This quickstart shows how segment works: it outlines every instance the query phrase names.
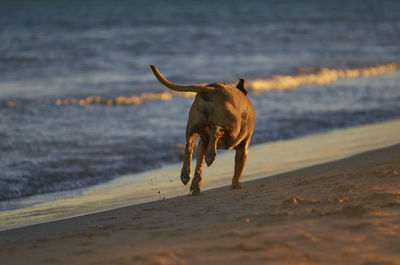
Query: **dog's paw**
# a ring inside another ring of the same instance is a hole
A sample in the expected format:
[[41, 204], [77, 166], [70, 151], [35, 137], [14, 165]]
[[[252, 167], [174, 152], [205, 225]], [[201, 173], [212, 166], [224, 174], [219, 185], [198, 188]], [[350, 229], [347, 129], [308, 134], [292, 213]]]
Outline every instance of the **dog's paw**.
[[196, 190], [191, 191], [191, 196], [197, 196], [201, 195], [200, 189]]
[[201, 194], [200, 189], [198, 185], [193, 185], [193, 182], [190, 188], [191, 195], [196, 196]]
[[216, 154], [214, 153], [207, 153], [205, 159], [205, 161], [208, 167], [211, 166], [214, 161], [216, 157]]
[[232, 183], [231, 188], [232, 189], [241, 189], [242, 188], [242, 184], [238, 183]]
[[188, 168], [182, 168], [181, 173], [181, 174], [180, 178], [183, 184], [185, 185], [189, 182], [190, 178], [190, 169]]
[[199, 179], [195, 177], [192, 181], [190, 188], [190, 193], [191, 191], [192, 195], [199, 195], [200, 193], [200, 186]]

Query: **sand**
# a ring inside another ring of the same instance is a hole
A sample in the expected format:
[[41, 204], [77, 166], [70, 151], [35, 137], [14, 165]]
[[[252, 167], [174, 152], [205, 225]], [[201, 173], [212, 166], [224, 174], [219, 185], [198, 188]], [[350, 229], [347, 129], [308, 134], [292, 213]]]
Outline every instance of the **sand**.
[[[89, 188], [79, 192], [74, 192], [66, 197], [56, 193], [22, 200], [23, 208], [7, 211], [0, 211], [0, 231], [24, 226], [57, 220], [108, 210], [140, 203], [165, 199], [188, 194], [190, 189], [181, 183], [179, 176], [181, 163], [134, 175], [126, 175], [104, 184]], [[243, 182], [262, 178], [314, 165], [344, 158], [359, 153], [400, 143], [400, 120], [386, 122], [349, 128], [311, 135], [283, 141], [254, 145], [250, 147], [249, 156], [243, 175]], [[216, 160], [211, 167], [207, 168], [203, 171], [204, 179], [203, 190], [207, 190], [230, 185], [234, 166], [234, 151], [228, 151], [223, 153], [219, 153]], [[48, 196], [53, 196], [56, 200], [49, 200]], [[36, 204], [25, 207], [33, 202]]]
[[225, 187], [209, 190], [198, 196], [182, 196], [164, 200], [130, 206], [94, 214], [0, 232], [0, 264], [213, 264], [361, 264], [365, 265], [382, 264], [400, 264], [400, 144], [367, 152], [343, 159], [248, 182], [242, 190], [230, 190]]

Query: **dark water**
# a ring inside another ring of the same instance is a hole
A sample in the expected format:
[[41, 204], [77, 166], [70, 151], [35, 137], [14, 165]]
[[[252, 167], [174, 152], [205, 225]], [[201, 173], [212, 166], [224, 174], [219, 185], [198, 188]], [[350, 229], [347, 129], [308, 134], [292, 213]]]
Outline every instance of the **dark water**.
[[[178, 144], [184, 143], [184, 133], [188, 112], [192, 99], [175, 97], [168, 101], [151, 100], [139, 105], [119, 106], [95, 105], [55, 105], [56, 99], [95, 96], [109, 98], [138, 95], [144, 92], [156, 92], [164, 90], [149, 70], [148, 64], [156, 64], [163, 74], [173, 81], [184, 84], [221, 81], [233, 81], [239, 76], [249, 80], [269, 77], [276, 74], [296, 74], [298, 68], [310, 67], [351, 68], [400, 61], [400, 1], [217, 1], [213, 0], [197, 1], [39, 1], [1, 1], [0, 9], [0, 200], [7, 200], [36, 194], [75, 189], [106, 181], [124, 174], [142, 171], [180, 160], [182, 151]], [[289, 138], [339, 128], [400, 118], [400, 73], [395, 72], [377, 77], [345, 79], [330, 85], [306, 85], [290, 91], [274, 91], [249, 94], [255, 105], [257, 118], [253, 144]], [[14, 101], [15, 107], [4, 107], [6, 101]]]

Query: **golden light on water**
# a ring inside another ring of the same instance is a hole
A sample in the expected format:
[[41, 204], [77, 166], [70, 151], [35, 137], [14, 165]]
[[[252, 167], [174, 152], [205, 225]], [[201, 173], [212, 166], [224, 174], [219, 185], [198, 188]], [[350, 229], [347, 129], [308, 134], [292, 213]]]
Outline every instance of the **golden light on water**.
[[[303, 85], [322, 85], [335, 83], [340, 79], [350, 79], [362, 77], [370, 77], [379, 76], [400, 70], [400, 63], [390, 63], [366, 67], [346, 69], [336, 69], [320, 68], [313, 72], [293, 75], [278, 75], [265, 79], [247, 80], [246, 85], [248, 90], [253, 92], [279, 90], [288, 90], [295, 89]], [[119, 96], [115, 98], [103, 98], [99, 96], [89, 96], [85, 98], [60, 98], [55, 100], [55, 105], [87, 105], [100, 104], [109, 106], [138, 105], [148, 101], [159, 100], [165, 101], [169, 100], [173, 97], [181, 97], [190, 98], [194, 97], [195, 93], [189, 92], [178, 92], [165, 90], [161, 92], [145, 93], [135, 96]], [[15, 107], [15, 102], [11, 101], [0, 102], [0, 107]]]
[[[246, 84], [248, 90], [253, 91], [289, 90], [297, 88], [303, 85], [310, 85], [314, 84], [318, 85], [331, 84], [336, 82], [340, 79], [379, 76], [387, 73], [396, 71], [400, 69], [400, 63], [392, 63], [388, 64], [382, 64], [368, 67], [347, 69], [336, 69], [320, 68], [312, 73], [292, 75], [279, 75], [264, 79], [247, 80]], [[60, 105], [76, 104], [85, 105], [93, 104], [118, 105], [136, 105], [147, 101], [156, 100], [169, 100], [173, 97], [184, 97], [189, 98], [194, 97], [195, 93], [187, 92], [163, 91], [164, 92], [148, 93], [142, 93], [141, 95], [128, 97], [126, 96], [121, 96], [111, 99], [90, 96], [83, 99], [77, 99], [73, 98], [67, 99], [57, 99], [55, 104]]]
[[340, 79], [356, 78], [363, 77], [370, 77], [383, 75], [387, 73], [396, 71], [400, 69], [400, 63], [392, 63], [388, 64], [384, 64], [373, 66], [360, 68], [346, 69], [336, 69], [320, 68], [315, 72], [306, 74], [290, 75], [279, 75], [266, 79], [257, 79], [248, 82], [248, 90], [258, 91], [285, 90], [294, 89], [302, 85], [310, 85], [314, 84], [318, 85], [331, 84], [336, 82]]

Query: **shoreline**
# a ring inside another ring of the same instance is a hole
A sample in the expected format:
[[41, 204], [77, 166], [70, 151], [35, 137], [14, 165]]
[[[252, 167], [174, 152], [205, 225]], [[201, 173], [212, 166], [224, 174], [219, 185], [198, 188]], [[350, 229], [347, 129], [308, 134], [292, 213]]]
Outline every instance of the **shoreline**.
[[[145, 172], [139, 174], [123, 176], [106, 183], [86, 189], [72, 197], [37, 204], [19, 209], [0, 212], [0, 231], [26, 226], [106, 211], [122, 207], [171, 198], [188, 194], [188, 187], [182, 185], [177, 176], [180, 170], [180, 163], [163, 167], [159, 169]], [[365, 125], [305, 136], [293, 139], [251, 146], [248, 160], [243, 177], [244, 183], [254, 180], [340, 159], [354, 155], [358, 153], [393, 145], [400, 142], [400, 137], [396, 132], [400, 131], [400, 119], [387, 122]], [[203, 190], [208, 190], [229, 185], [233, 170], [234, 152], [226, 152], [218, 156], [213, 167], [205, 168]]]
[[247, 182], [242, 190], [230, 190], [225, 187], [205, 191], [203, 196], [182, 196], [164, 200], [129, 206], [93, 214], [0, 232], [0, 262], [8, 265], [25, 263], [34, 264], [205, 264], [220, 264], [225, 261], [234, 264], [300, 264], [400, 264], [400, 225], [400, 143], [393, 146], [365, 152], [346, 158]]

